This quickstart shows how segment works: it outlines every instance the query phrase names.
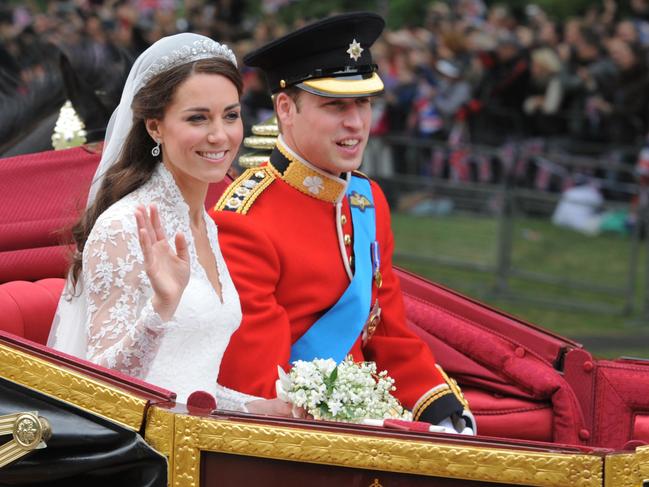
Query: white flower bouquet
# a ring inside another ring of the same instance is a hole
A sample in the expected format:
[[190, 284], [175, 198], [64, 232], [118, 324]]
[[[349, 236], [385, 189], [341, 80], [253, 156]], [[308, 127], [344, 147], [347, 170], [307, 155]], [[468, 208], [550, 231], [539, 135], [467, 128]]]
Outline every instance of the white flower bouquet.
[[278, 367], [279, 377], [277, 384], [277, 397], [304, 409], [316, 419], [335, 421], [359, 423], [366, 419], [386, 419], [390, 418], [412, 420], [411, 413], [403, 408], [391, 392], [396, 390], [393, 379], [388, 376], [386, 371], [377, 373], [375, 362], [362, 362], [356, 363], [349, 357], [337, 365], [333, 359], [316, 359], [312, 361], [296, 361], [288, 374]]

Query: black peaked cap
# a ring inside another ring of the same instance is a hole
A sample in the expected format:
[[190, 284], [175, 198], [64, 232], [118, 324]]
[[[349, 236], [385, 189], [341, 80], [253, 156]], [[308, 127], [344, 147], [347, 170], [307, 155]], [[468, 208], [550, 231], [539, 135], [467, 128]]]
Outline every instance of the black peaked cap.
[[[267, 44], [246, 55], [243, 60], [247, 66], [260, 68], [266, 75], [272, 93], [289, 86], [298, 85], [305, 81], [327, 78], [337, 78], [354, 81], [375, 76], [376, 67], [372, 61], [370, 47], [377, 39], [385, 26], [385, 20], [377, 14], [369, 12], [358, 12], [337, 15], [312, 23]], [[340, 94], [331, 92], [331, 95], [344, 95], [344, 90]]]

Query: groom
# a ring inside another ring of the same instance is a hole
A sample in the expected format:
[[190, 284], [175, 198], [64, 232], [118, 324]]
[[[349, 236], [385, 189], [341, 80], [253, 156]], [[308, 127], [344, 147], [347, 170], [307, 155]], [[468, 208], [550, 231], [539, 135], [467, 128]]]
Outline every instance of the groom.
[[399, 283], [392, 267], [393, 239], [387, 202], [379, 186], [358, 171], [368, 139], [371, 115], [371, 97], [383, 92], [383, 84], [372, 61], [370, 47], [385, 26], [382, 17], [371, 13], [355, 13], [326, 18], [267, 44], [243, 58], [247, 65], [264, 70], [273, 94], [280, 135], [267, 165], [248, 170], [227, 189], [211, 213], [218, 226], [220, 245], [241, 301], [244, 316], [239, 330], [234, 334], [221, 364], [219, 383], [242, 392], [274, 398], [278, 364], [287, 370], [293, 361], [332, 357], [339, 362], [350, 353], [356, 361], [375, 361], [379, 370], [386, 370], [396, 382], [395, 396], [412, 411], [415, 419], [445, 426], [447, 431], [473, 433], [473, 419], [458, 388], [450, 384], [425, 343], [408, 330]]

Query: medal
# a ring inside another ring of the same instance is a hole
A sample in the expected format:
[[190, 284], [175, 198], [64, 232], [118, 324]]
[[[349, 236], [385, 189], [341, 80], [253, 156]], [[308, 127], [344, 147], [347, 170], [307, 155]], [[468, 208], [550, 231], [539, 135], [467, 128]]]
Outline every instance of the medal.
[[376, 285], [379, 290], [382, 286], [382, 276], [380, 270], [380, 253], [378, 240], [371, 243], [371, 249], [373, 270], [373, 274]]
[[362, 338], [362, 342], [363, 346], [371, 339], [381, 319], [381, 309], [378, 303], [378, 298], [374, 304], [370, 312], [368, 319], [365, 324], [363, 329]]

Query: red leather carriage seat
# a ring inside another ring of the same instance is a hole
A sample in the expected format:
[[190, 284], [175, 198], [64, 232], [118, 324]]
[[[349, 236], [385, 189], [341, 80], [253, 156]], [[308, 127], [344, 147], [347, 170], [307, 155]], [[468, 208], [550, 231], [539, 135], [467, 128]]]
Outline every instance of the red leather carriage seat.
[[468, 385], [463, 385], [462, 390], [478, 423], [478, 433], [485, 436], [500, 437], [536, 441], [553, 442], [553, 413], [551, 404], [546, 401], [537, 401], [526, 398], [520, 398], [504, 395], [500, 393], [476, 388]]
[[51, 277], [63, 277], [68, 263], [68, 249], [60, 244], [64, 239], [62, 229], [70, 226], [78, 213], [78, 208], [84, 206], [89, 185], [101, 154], [93, 147], [79, 147], [73, 149], [45, 152], [9, 158], [0, 160], [0, 179], [3, 183], [2, 204], [0, 208], [0, 283], [15, 280], [34, 280]]
[[61, 278], [47, 278], [35, 282], [21, 281], [16, 281], [0, 284], [0, 329], [41, 344], [46, 344], [50, 328], [65, 281]]
[[579, 436], [585, 425], [580, 404], [570, 385], [555, 367], [566, 349], [575, 348], [579, 345], [528, 324], [404, 271], [400, 271], [409, 326], [429, 345], [441, 365], [461, 386], [478, 423], [479, 434], [483, 435], [571, 444], [585, 444], [589, 438]]
[[590, 437], [591, 444], [620, 449], [649, 443], [649, 361], [645, 359], [624, 358], [615, 360], [597, 360], [585, 350], [572, 350], [567, 354], [565, 362], [565, 378], [572, 386], [583, 407], [587, 421], [586, 427]]

